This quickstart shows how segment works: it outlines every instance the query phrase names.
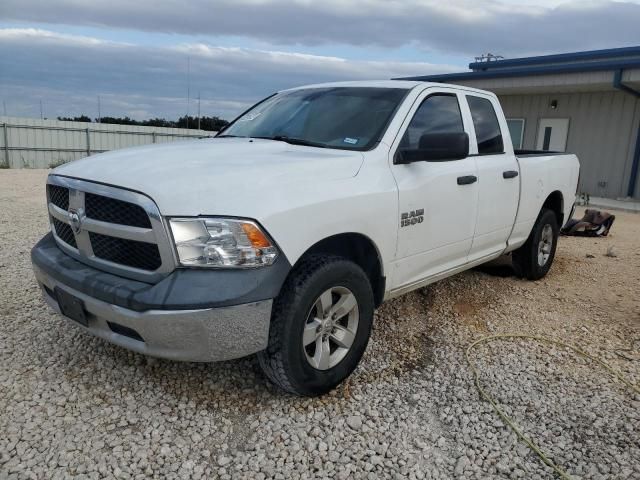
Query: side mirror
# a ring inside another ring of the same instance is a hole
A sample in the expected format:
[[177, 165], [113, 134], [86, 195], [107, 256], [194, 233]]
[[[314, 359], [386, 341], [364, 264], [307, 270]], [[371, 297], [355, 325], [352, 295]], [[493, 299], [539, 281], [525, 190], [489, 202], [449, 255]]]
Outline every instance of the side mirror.
[[393, 163], [400, 164], [407, 164], [420, 161], [428, 161], [432, 162], [456, 160], [466, 158], [469, 153], [469, 140], [468, 133], [445, 133], [425, 134], [420, 137], [419, 145], [418, 149], [399, 149]]

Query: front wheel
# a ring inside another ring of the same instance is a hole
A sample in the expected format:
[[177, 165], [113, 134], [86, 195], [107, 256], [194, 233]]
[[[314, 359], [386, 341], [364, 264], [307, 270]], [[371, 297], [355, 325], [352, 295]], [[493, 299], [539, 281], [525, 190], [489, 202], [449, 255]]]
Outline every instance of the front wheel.
[[285, 283], [281, 292], [274, 302], [267, 349], [258, 354], [259, 363], [267, 377], [275, 384], [287, 391], [298, 395], [313, 396], [328, 392], [350, 375], [359, 362], [366, 348], [370, 334], [373, 316], [374, 302], [372, 290], [368, 277], [358, 265], [344, 258], [333, 256], [312, 255], [300, 262]]
[[554, 212], [548, 209], [543, 209], [540, 214], [527, 241], [520, 248], [513, 252], [512, 258], [512, 262], [517, 275], [530, 280], [537, 280], [545, 276], [549, 270], [553, 262], [555, 255], [559, 234], [559, 230], [557, 218]]

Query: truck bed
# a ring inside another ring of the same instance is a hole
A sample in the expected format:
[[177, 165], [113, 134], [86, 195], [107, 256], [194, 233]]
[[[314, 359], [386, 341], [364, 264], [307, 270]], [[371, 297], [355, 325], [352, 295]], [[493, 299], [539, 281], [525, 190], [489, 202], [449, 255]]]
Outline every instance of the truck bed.
[[519, 157], [545, 156], [550, 155], [559, 155], [566, 154], [563, 152], [550, 151], [540, 150], [531, 150], [522, 149], [518, 150], [514, 150], [515, 155]]
[[509, 250], [521, 245], [527, 238], [540, 211], [541, 202], [554, 192], [558, 192], [562, 195], [563, 201], [562, 209], [563, 213], [563, 222], [568, 220], [575, 198], [579, 172], [579, 160], [574, 154], [545, 151], [525, 150], [515, 150], [520, 170], [521, 185], [520, 198], [516, 220], [509, 242]]

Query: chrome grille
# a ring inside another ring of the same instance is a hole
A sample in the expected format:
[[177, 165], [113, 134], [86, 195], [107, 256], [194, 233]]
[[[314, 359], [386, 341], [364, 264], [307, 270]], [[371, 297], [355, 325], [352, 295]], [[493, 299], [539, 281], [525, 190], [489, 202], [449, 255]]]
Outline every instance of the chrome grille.
[[49, 184], [47, 185], [47, 189], [50, 201], [55, 205], [60, 208], [64, 210], [68, 210], [69, 206], [69, 192], [68, 188], [58, 186]]
[[56, 218], [52, 218], [54, 229], [57, 236], [65, 243], [69, 245], [74, 248], [77, 248], [75, 237], [73, 231], [69, 225], [60, 221]]
[[138, 205], [104, 196], [87, 193], [85, 195], [85, 208], [87, 217], [106, 222], [119, 224], [143, 228], [151, 228], [151, 224], [148, 216], [145, 210]]
[[112, 262], [146, 270], [154, 270], [160, 267], [161, 261], [157, 245], [149, 243], [123, 239], [91, 232], [89, 232], [92, 247], [95, 256]]
[[153, 282], [161, 279], [175, 268], [176, 263], [163, 220], [154, 202], [144, 195], [127, 190], [50, 174], [47, 187], [48, 207], [54, 236], [60, 248], [78, 260], [114, 274], [145, 281]]

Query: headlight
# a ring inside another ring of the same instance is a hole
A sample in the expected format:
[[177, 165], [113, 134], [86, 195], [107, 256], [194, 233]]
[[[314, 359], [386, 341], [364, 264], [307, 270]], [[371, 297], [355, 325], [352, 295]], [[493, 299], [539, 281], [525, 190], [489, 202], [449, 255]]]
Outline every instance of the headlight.
[[172, 231], [180, 264], [184, 266], [195, 266], [233, 268], [254, 267], [269, 265], [275, 261], [278, 251], [274, 244], [255, 222], [247, 220], [220, 218], [173, 218], [169, 221]]

